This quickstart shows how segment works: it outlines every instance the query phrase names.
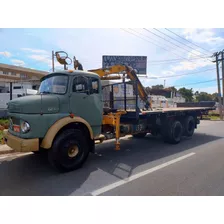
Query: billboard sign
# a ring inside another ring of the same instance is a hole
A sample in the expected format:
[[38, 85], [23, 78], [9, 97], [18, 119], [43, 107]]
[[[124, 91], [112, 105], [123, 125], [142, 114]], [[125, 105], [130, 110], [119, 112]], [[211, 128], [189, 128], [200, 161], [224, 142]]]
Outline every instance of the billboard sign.
[[146, 74], [147, 64], [147, 57], [145, 56], [112, 56], [106, 55], [104, 56], [103, 57], [103, 68], [104, 68], [115, 65], [120, 64], [130, 66], [134, 69], [136, 69], [138, 74]]

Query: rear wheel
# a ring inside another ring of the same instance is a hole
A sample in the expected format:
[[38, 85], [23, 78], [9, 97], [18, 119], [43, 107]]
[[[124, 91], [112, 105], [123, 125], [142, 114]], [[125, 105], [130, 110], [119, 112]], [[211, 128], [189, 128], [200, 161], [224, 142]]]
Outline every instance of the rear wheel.
[[169, 122], [169, 124], [165, 126], [162, 134], [163, 136], [164, 141], [172, 144], [178, 144], [181, 140], [181, 139], [183, 132], [183, 127], [180, 121], [176, 120], [175, 121]]
[[184, 127], [184, 134], [182, 135], [189, 137], [190, 137], [194, 134], [195, 126], [195, 120], [193, 116], [189, 116], [185, 118], [184, 121], [184, 125], [183, 123]]
[[48, 157], [50, 163], [56, 168], [60, 171], [65, 172], [75, 170], [79, 168], [83, 165], [87, 158], [89, 153], [89, 145], [86, 137], [81, 130], [75, 129], [68, 129], [61, 133], [55, 140], [53, 144], [52, 149], [49, 150]]

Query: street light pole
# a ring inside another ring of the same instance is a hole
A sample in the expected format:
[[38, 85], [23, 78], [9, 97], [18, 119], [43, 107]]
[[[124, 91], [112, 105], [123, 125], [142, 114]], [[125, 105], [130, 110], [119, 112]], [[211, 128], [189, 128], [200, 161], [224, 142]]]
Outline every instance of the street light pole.
[[52, 70], [54, 73], [54, 51], [52, 51]]

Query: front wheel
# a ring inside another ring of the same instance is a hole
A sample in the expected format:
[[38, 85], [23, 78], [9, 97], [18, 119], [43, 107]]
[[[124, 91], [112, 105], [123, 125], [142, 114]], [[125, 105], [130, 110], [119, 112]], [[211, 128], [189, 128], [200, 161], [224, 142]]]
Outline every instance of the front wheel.
[[143, 138], [148, 134], [146, 133], [136, 133], [138, 134], [133, 134], [133, 137], [136, 138]]
[[48, 157], [50, 163], [61, 172], [66, 172], [78, 169], [79, 168], [83, 165], [87, 158], [89, 153], [89, 145], [87, 140], [85, 136], [81, 130], [75, 129], [68, 129], [61, 133], [55, 140], [53, 144], [52, 149], [49, 150]]

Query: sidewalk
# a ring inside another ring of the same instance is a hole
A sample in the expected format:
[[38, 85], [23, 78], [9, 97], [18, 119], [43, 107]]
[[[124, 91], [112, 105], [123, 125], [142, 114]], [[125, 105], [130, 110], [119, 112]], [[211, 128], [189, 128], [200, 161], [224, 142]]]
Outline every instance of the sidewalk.
[[5, 154], [9, 154], [14, 152], [15, 151], [6, 145], [0, 145], [0, 155]]

